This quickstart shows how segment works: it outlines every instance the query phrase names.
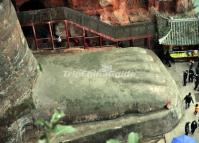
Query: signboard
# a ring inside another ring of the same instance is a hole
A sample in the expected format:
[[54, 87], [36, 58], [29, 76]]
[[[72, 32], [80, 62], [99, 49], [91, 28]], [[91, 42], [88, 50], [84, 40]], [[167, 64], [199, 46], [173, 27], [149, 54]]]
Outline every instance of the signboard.
[[174, 51], [170, 53], [170, 56], [173, 58], [181, 58], [194, 57], [198, 57], [198, 50], [188, 50], [186, 51]]

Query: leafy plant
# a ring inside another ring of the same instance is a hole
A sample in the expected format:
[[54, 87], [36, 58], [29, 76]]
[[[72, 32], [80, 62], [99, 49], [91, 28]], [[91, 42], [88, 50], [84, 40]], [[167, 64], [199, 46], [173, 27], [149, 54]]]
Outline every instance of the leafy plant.
[[113, 139], [109, 139], [111, 140], [106, 141], [106, 143], [122, 143], [120, 141]]
[[128, 136], [128, 143], [139, 143], [139, 135], [137, 133], [131, 132]]
[[39, 69], [42, 73], [43, 69], [41, 65], [41, 63], [39, 63], [38, 66]]
[[194, 11], [197, 13], [199, 13], [199, 0], [192, 0], [192, 2], [194, 6]]
[[53, 143], [56, 136], [59, 136], [67, 133], [71, 133], [75, 132], [75, 130], [72, 126], [64, 125], [59, 124], [60, 119], [64, 117], [65, 115], [63, 111], [58, 111], [56, 110], [52, 116], [50, 120], [51, 121], [47, 121], [43, 119], [41, 119], [36, 121], [35, 124], [40, 126], [43, 127], [44, 131], [43, 135], [40, 138], [38, 142], [39, 143]]
[[[128, 134], [128, 143], [139, 143], [139, 135], [137, 133], [133, 132], [132, 132]], [[120, 141], [113, 139], [109, 139], [111, 140], [106, 141], [106, 143], [122, 143]]]

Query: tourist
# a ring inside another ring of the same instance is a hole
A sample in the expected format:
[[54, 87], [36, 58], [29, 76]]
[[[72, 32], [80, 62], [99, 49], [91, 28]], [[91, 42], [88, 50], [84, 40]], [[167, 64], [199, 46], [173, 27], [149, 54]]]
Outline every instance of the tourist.
[[195, 85], [194, 90], [196, 90], [199, 84], [199, 75], [197, 74], [194, 75], [195, 81]]
[[194, 120], [191, 124], [191, 134], [193, 135], [197, 127], [197, 122]]
[[191, 69], [189, 69], [189, 73], [188, 76], [189, 74], [188, 82], [193, 82], [194, 76], [194, 71]]
[[196, 74], [199, 74], [199, 67], [196, 67], [195, 70]]
[[55, 43], [57, 48], [62, 47], [62, 36], [63, 32], [62, 27], [64, 26], [63, 23], [57, 23], [53, 26], [55, 26], [54, 29], [54, 35], [56, 40]]
[[185, 135], [188, 135], [190, 130], [190, 122], [186, 122], [185, 127]]
[[196, 103], [195, 108], [194, 114], [195, 114], [196, 116], [199, 111], [199, 105], [197, 104]]
[[189, 65], [189, 70], [191, 70], [193, 68], [194, 62], [193, 60], [190, 60]]
[[199, 74], [199, 62], [197, 66], [195, 69], [196, 74]]
[[168, 50], [165, 52], [164, 58], [165, 60], [165, 64], [169, 65], [167, 66], [170, 67], [171, 67], [171, 63], [170, 62], [172, 58], [171, 59], [170, 54]]
[[188, 70], [187, 70], [183, 72], [183, 86], [186, 86], [187, 78], [188, 74]]
[[61, 37], [62, 36], [58, 35], [56, 37], [56, 45], [57, 47], [61, 47], [62, 41]]
[[194, 102], [190, 92], [189, 93], [189, 94], [184, 97], [185, 103], [185, 109], [188, 109], [190, 106], [191, 101], [193, 104]]

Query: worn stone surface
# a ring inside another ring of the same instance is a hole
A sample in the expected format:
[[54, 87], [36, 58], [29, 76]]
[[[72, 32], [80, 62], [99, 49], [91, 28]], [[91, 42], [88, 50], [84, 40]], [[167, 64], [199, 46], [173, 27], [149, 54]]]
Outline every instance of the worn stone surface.
[[[63, 0], [44, 0], [40, 1], [45, 5], [46, 8], [53, 7], [62, 6], [66, 6], [76, 10], [80, 11], [89, 15], [94, 16], [98, 18], [102, 21], [109, 24], [126, 25], [131, 23], [132, 21], [129, 20], [129, 15], [133, 12], [137, 11], [138, 10], [147, 13], [147, 5], [144, 1], [136, 0], [80, 0], [82, 1], [76, 0], [65, 1]], [[26, 0], [17, 0], [16, 3], [18, 8], [24, 3], [28, 1]], [[133, 22], [139, 22], [135, 20], [139, 18], [144, 18], [138, 14], [134, 20]], [[148, 6], [152, 7], [152, 5], [154, 5], [150, 0]], [[28, 9], [32, 9], [30, 4]], [[142, 21], [149, 20], [147, 19], [143, 19]]]
[[176, 3], [176, 12], [181, 13], [187, 12], [191, 7], [192, 9], [193, 4], [192, 6], [192, 0], [177, 0]]
[[119, 24], [124, 25], [129, 24], [129, 20], [128, 13], [127, 4], [126, 0], [119, 1], [117, 0], [100, 0], [99, 2], [101, 7], [103, 8], [103, 12], [100, 12], [100, 20], [106, 23], [111, 24]]
[[[52, 113], [55, 108], [59, 108], [65, 111], [66, 115], [66, 120], [74, 122], [89, 121], [105, 119], [111, 119], [122, 115], [128, 113], [145, 114], [150, 112], [163, 110], [165, 105], [171, 101], [172, 108], [180, 108], [176, 106], [180, 104], [179, 92], [173, 80], [157, 57], [150, 51], [140, 48], [133, 48], [125, 49], [117, 49], [107, 52], [84, 53], [72, 55], [52, 55], [38, 58], [42, 66], [43, 72], [42, 76], [39, 79], [34, 92], [34, 98], [36, 101], [36, 105], [39, 110], [45, 111], [49, 114]], [[47, 101], [44, 103], [41, 101]]]
[[[131, 131], [137, 132], [144, 138], [149, 138], [161, 135], [172, 129], [178, 122], [182, 116], [183, 113], [180, 94], [174, 80], [172, 78], [158, 58], [150, 51], [145, 49], [133, 47], [134, 48], [120, 49], [114, 49], [110, 51], [104, 51], [88, 53], [82, 53], [62, 55], [38, 56], [37, 58], [41, 65], [43, 71], [33, 92], [34, 100], [36, 104], [37, 110], [42, 112], [41, 115], [46, 117], [51, 115], [55, 108], [63, 110], [66, 114], [65, 121], [78, 122], [95, 121], [97, 122], [83, 123], [79, 123], [75, 125], [77, 132], [73, 135], [68, 135], [58, 139], [61, 141], [82, 142], [105, 142], [109, 137], [124, 138]], [[125, 77], [125, 72], [131, 73], [132, 77]], [[169, 110], [165, 108], [165, 105], [170, 102]], [[100, 121], [98, 120], [112, 119], [108, 121]], [[153, 127], [153, 132], [150, 131]], [[123, 75], [119, 74], [121, 71]]]
[[14, 122], [8, 127], [8, 131], [10, 134], [9, 142], [8, 140], [7, 143], [34, 143], [38, 142], [38, 140], [41, 134], [42, 134], [39, 129], [35, 126], [35, 121], [32, 114], [35, 114], [33, 113], [29, 114], [27, 114], [23, 116], [22, 116]]
[[99, 0], [99, 2], [100, 6], [104, 7], [112, 5], [112, 0]]
[[131, 11], [131, 13], [129, 15], [129, 19], [131, 23], [138, 22], [148, 21], [152, 18], [151, 17], [148, 12], [147, 12], [142, 9], [136, 9], [138, 10]]
[[135, 114], [131, 114], [117, 119], [102, 121], [88, 123], [84, 123], [75, 125], [76, 130], [78, 131], [73, 134], [68, 134], [61, 137], [57, 138], [57, 142], [70, 143], [103, 143], [107, 140], [111, 138], [114, 138], [123, 141], [127, 140], [127, 136], [131, 131], [136, 132], [138, 133], [140, 137], [141, 143], [153, 143], [154, 138], [155, 139], [162, 138], [162, 135], [167, 132], [171, 130], [175, 127], [179, 120], [179, 116], [176, 116], [176, 110], [164, 110], [166, 111], [157, 112], [145, 115], [140, 115], [136, 116]]
[[[0, 14], [1, 12], [0, 21], [0, 78], [0, 118], [5, 120], [9, 123], [8, 119], [13, 120], [29, 107], [32, 107], [31, 93], [32, 87], [37, 76], [37, 64], [36, 60], [29, 49], [25, 38], [22, 31], [14, 9], [10, 1], [11, 0], [4, 0], [0, 2]], [[1, 120], [1, 123], [4, 124], [5, 123]], [[30, 105], [25, 105], [28, 104], [30, 103]]]

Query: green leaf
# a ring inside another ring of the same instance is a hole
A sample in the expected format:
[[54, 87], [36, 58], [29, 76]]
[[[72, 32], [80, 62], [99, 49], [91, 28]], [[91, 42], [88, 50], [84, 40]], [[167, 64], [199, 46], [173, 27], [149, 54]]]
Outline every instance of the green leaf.
[[39, 65], [39, 69], [42, 73], [43, 69], [40, 63], [37, 65]]
[[50, 121], [51, 123], [55, 123], [59, 121], [59, 120], [65, 116], [64, 112], [62, 111], [60, 111], [60, 112], [56, 110], [52, 116], [52, 117]]
[[45, 126], [45, 120], [41, 119], [35, 121], [35, 125], [44, 126]]
[[51, 127], [51, 126], [48, 121], [42, 120], [44, 119], [38, 119], [40, 120], [36, 120], [35, 125], [41, 126], [45, 128], [46, 129], [50, 129]]
[[128, 143], [139, 143], [139, 135], [137, 133], [131, 132], [128, 136]]
[[197, 7], [193, 10], [197, 13], [199, 13], [199, 7]]
[[105, 142], [107, 143], [122, 143], [118, 140], [114, 139], [109, 139], [109, 140]]
[[74, 128], [71, 126], [62, 125], [58, 124], [58, 126], [57, 124], [53, 130], [56, 135], [60, 135], [68, 133], [72, 133], [75, 132], [75, 128]]
[[40, 139], [39, 138], [38, 143], [47, 143], [47, 140], [45, 139]]
[[197, 0], [192, 0], [193, 3], [195, 7], [199, 6], [199, 1]]

